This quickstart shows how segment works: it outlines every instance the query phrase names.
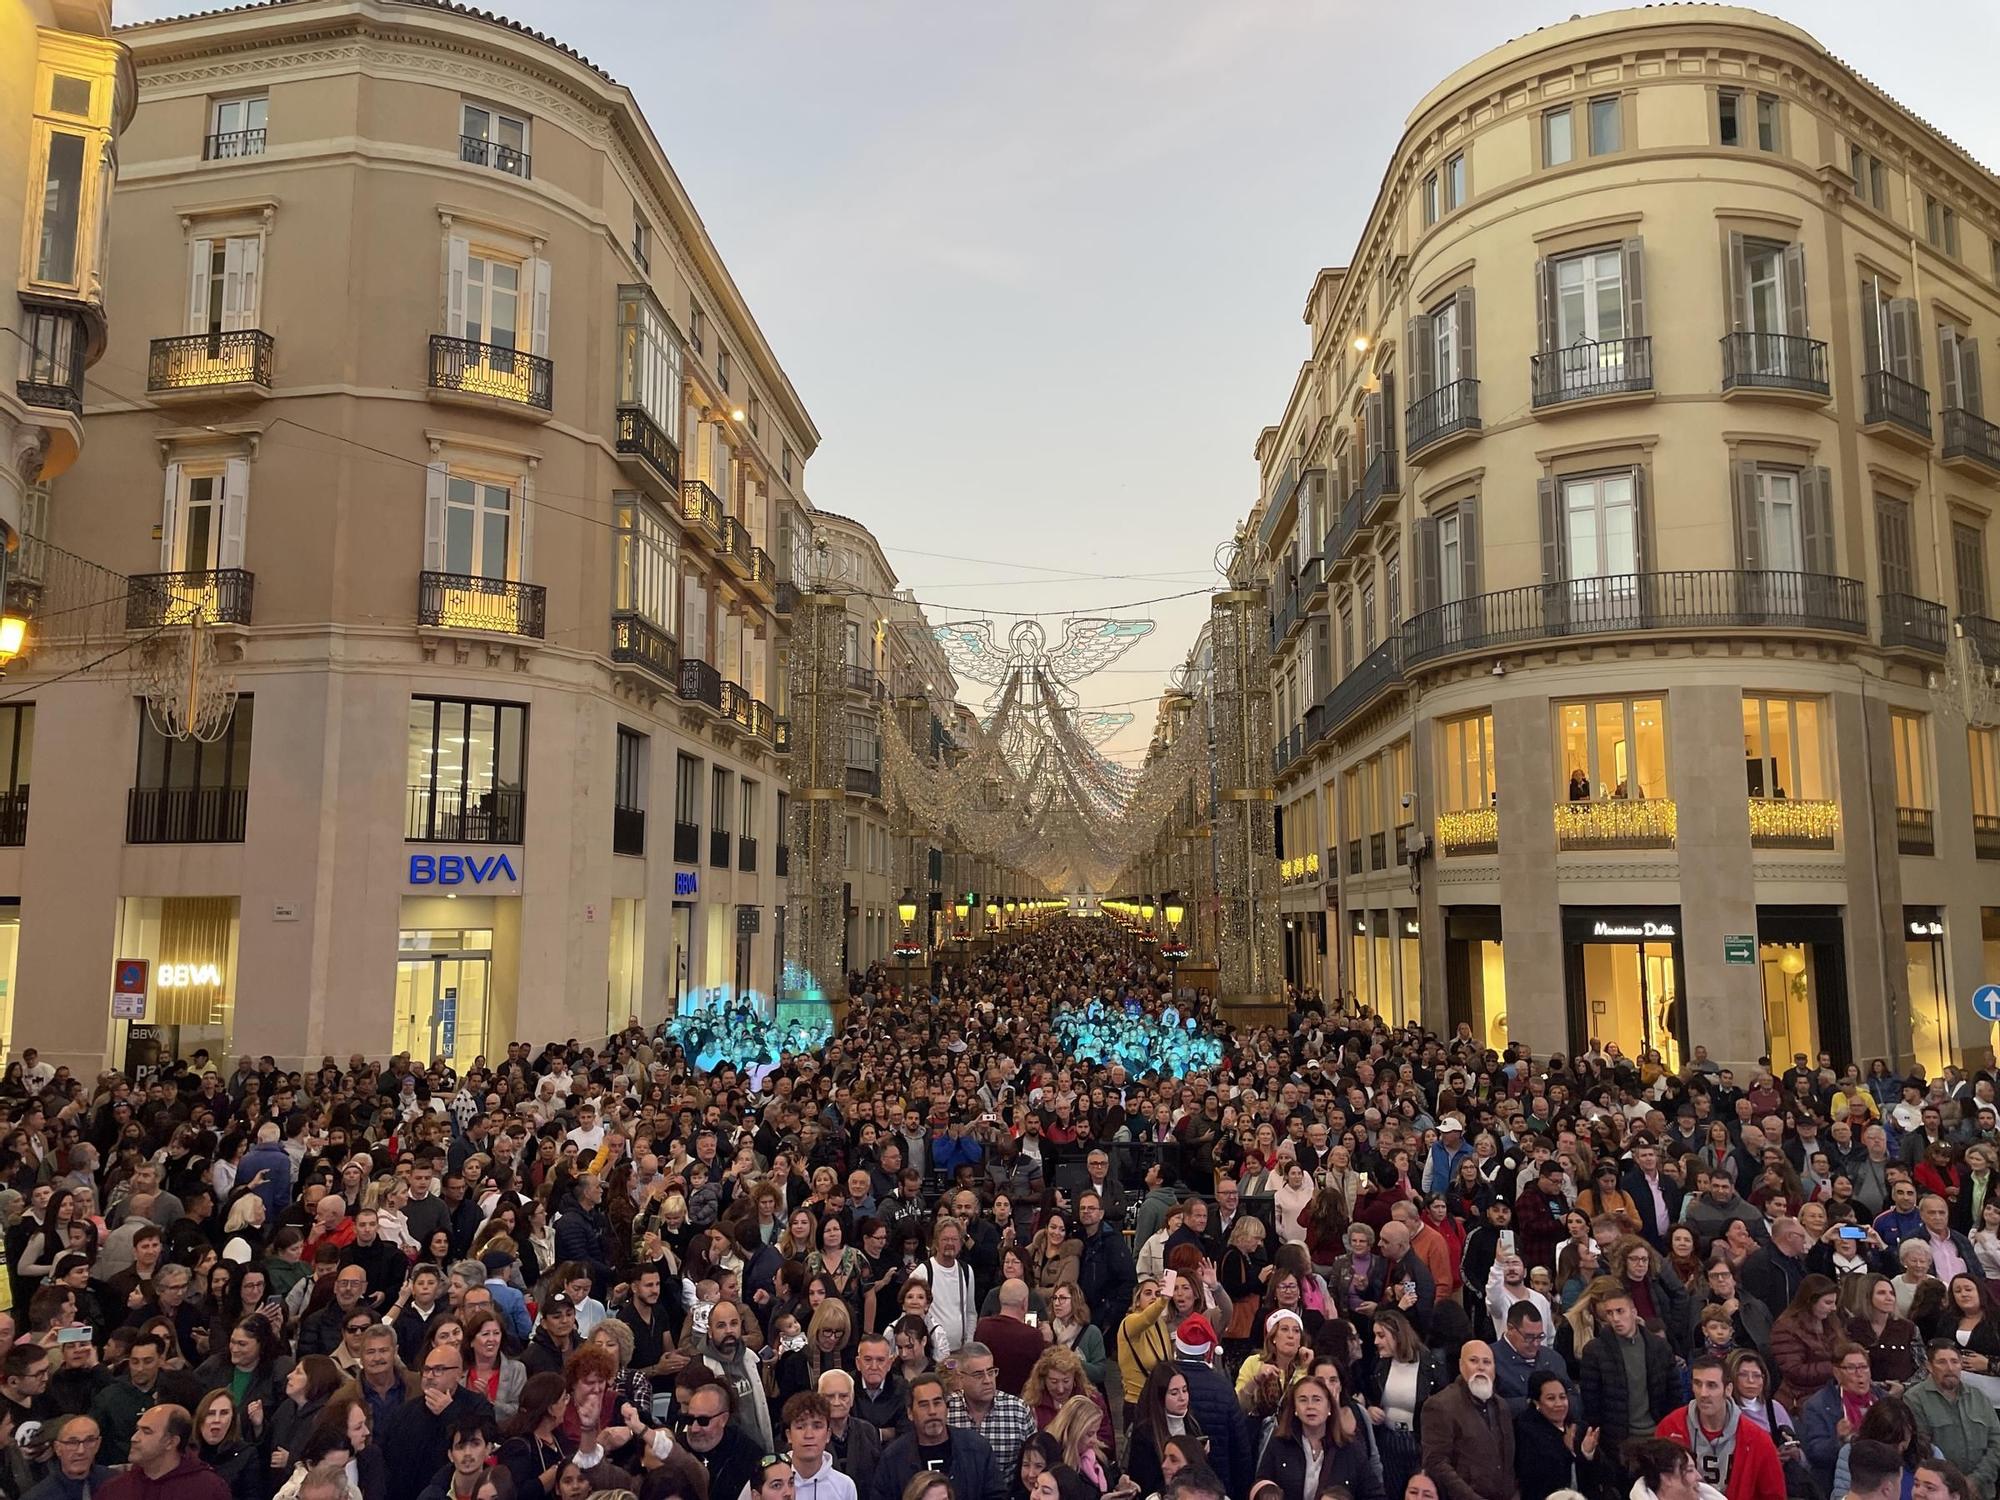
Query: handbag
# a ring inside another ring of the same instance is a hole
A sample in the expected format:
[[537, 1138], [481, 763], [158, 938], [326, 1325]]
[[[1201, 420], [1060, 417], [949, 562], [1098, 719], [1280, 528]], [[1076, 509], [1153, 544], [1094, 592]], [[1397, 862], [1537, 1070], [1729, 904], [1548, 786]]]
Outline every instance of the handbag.
[[1245, 1340], [1254, 1336], [1259, 1305], [1251, 1298], [1246, 1296], [1237, 1299], [1232, 1306], [1231, 1316], [1223, 1335], [1225, 1340]]

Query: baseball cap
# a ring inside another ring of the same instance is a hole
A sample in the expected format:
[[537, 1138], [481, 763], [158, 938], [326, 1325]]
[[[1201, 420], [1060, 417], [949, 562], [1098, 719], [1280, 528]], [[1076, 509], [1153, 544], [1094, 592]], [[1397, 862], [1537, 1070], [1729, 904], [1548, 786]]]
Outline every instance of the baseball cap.
[[1461, 1120], [1455, 1116], [1447, 1116], [1439, 1124], [1439, 1133], [1450, 1133], [1454, 1132], [1463, 1133], [1464, 1126]]

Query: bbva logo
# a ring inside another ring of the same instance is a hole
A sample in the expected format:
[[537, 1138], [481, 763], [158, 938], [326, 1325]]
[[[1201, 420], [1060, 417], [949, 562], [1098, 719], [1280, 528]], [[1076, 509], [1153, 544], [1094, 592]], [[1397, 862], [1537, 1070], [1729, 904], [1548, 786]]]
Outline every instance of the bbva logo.
[[409, 858], [409, 883], [413, 885], [432, 884], [454, 886], [469, 882], [476, 885], [497, 880], [515, 881], [519, 878], [507, 855], [503, 853], [486, 858], [457, 855], [412, 854]]

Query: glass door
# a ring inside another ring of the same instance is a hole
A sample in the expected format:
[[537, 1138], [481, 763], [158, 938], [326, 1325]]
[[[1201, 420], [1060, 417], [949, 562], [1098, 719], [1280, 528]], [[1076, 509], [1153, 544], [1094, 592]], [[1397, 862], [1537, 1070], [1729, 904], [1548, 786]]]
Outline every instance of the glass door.
[[1637, 602], [1638, 532], [1633, 476], [1627, 472], [1565, 480], [1563, 486], [1571, 618], [1581, 620], [1624, 618], [1633, 612]]
[[399, 960], [392, 1050], [409, 1054], [419, 1064], [441, 1056], [461, 1071], [486, 1050], [491, 971], [490, 953], [446, 952], [413, 955], [407, 952]]
[[1621, 250], [1601, 250], [1562, 260], [1555, 265], [1557, 335], [1560, 374], [1565, 394], [1585, 394], [1612, 386], [1623, 379], [1626, 355]]

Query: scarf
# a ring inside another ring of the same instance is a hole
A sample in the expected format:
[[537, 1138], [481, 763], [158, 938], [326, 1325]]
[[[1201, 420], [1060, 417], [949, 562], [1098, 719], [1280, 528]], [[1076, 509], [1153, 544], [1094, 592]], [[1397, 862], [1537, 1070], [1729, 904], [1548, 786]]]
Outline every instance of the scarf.
[[1741, 1413], [1739, 1406], [1732, 1400], [1726, 1402], [1723, 1431], [1713, 1439], [1704, 1431], [1695, 1405], [1691, 1402], [1686, 1409], [1689, 1444], [1701, 1479], [1719, 1489], [1727, 1489]]

